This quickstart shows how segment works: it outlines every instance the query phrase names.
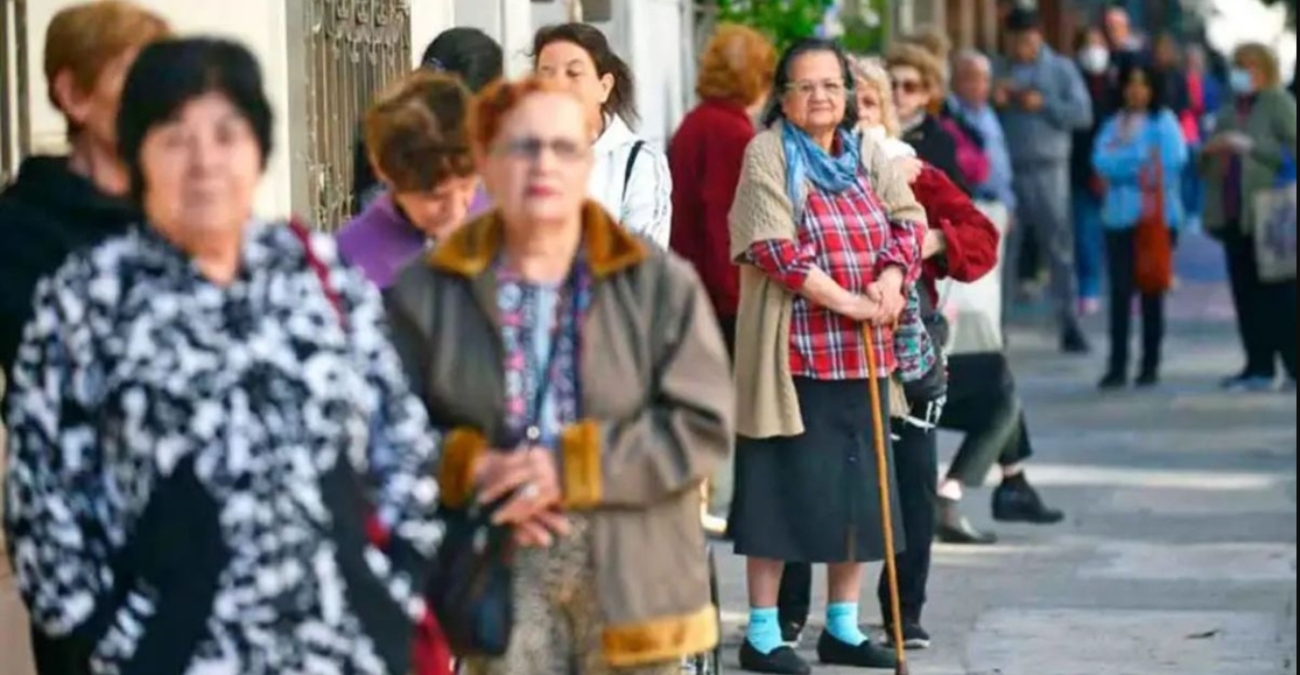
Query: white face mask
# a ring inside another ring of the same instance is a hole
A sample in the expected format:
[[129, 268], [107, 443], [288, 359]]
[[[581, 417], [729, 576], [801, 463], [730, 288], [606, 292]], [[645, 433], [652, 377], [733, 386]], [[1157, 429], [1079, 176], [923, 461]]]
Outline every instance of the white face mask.
[[1082, 50], [1079, 55], [1079, 62], [1084, 71], [1092, 75], [1099, 75], [1105, 73], [1110, 66], [1111, 54], [1107, 48], [1100, 46], [1091, 46]]
[[1253, 76], [1250, 71], [1240, 68], [1236, 68], [1232, 70], [1230, 77], [1230, 85], [1235, 94], [1243, 96], [1247, 96], [1256, 93], [1256, 89]]
[[865, 138], [877, 143], [881, 143], [888, 139], [888, 133], [885, 127], [881, 125], [877, 125], [875, 126], [867, 127], [862, 130]]

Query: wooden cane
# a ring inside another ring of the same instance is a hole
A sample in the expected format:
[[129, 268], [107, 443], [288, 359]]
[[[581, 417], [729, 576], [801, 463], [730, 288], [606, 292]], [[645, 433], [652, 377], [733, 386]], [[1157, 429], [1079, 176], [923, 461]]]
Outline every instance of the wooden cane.
[[903, 634], [902, 612], [893, 516], [893, 510], [886, 430], [878, 363], [874, 345], [873, 327], [867, 323], [863, 332], [868, 360], [869, 382], [873, 422], [874, 442], [877, 459], [886, 553], [886, 572], [891, 593], [892, 636], [898, 663], [895, 675], [910, 675]]

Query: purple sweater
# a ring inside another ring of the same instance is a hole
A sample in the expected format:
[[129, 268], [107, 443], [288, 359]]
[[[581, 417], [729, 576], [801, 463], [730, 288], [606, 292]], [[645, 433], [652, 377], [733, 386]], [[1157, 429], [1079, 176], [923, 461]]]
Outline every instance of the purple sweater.
[[[347, 262], [362, 269], [366, 276], [381, 289], [386, 289], [394, 282], [399, 272], [425, 250], [429, 244], [426, 236], [413, 226], [398, 209], [390, 195], [385, 194], [378, 198], [359, 216], [343, 228], [336, 237], [340, 253]], [[472, 218], [487, 211], [490, 206], [486, 195], [480, 192], [471, 206], [468, 217]]]

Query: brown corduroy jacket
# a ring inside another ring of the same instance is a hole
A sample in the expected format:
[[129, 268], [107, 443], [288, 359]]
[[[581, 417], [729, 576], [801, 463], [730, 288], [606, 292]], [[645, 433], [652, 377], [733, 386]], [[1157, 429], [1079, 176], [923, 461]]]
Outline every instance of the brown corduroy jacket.
[[[714, 648], [718, 640], [717, 608], [712, 605], [703, 531], [700, 524], [700, 485], [726, 458], [732, 447], [734, 395], [727, 352], [709, 301], [694, 271], [686, 263], [655, 249], [617, 225], [599, 206], [589, 202], [584, 210], [584, 257], [592, 276], [591, 303], [581, 325], [580, 386], [583, 421], [564, 431], [559, 452], [566, 509], [584, 514], [590, 523], [596, 570], [595, 587], [605, 622], [604, 651], [612, 667], [628, 667], [666, 662]], [[502, 240], [503, 223], [495, 212], [478, 219], [447, 239], [423, 261], [403, 272], [386, 296], [394, 337], [416, 392], [425, 400], [435, 423], [447, 432], [439, 475], [444, 506], [461, 507], [473, 492], [471, 465], [504, 430], [505, 391], [494, 265]]]

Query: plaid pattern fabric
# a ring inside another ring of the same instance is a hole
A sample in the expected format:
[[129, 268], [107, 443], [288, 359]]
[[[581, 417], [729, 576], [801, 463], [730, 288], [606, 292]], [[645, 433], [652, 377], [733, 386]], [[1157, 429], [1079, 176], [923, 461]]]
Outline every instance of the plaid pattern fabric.
[[[812, 187], [803, 213], [798, 242], [772, 240], [757, 243], [750, 249], [750, 262], [792, 292], [800, 292], [814, 266], [852, 293], [863, 293], [886, 268], [897, 266], [904, 270], [908, 286], [916, 282], [920, 269], [923, 226], [908, 222], [892, 223], [883, 205], [864, 179], [856, 186], [837, 196]], [[794, 302], [791, 330], [791, 369], [794, 376], [823, 380], [867, 379], [869, 374], [861, 324], [797, 296]], [[873, 327], [872, 345], [883, 376], [893, 374], [898, 367], [892, 327]]]

